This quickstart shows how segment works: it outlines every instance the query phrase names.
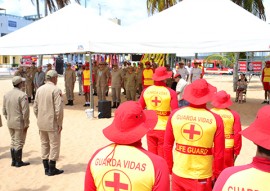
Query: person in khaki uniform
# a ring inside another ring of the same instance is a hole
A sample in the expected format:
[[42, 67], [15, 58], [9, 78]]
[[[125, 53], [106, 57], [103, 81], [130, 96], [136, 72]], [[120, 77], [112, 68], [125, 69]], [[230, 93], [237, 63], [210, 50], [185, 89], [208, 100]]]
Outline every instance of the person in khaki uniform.
[[25, 91], [28, 97], [28, 102], [31, 103], [32, 91], [32, 86], [33, 82], [32, 84], [33, 80], [32, 77], [32, 73], [30, 69], [30, 67], [26, 67], [25, 78], [26, 79], [25, 84]]
[[125, 78], [126, 78], [126, 84], [125, 82], [126, 88], [125, 86], [126, 90], [126, 97], [128, 101], [132, 100], [135, 101], [136, 99], [136, 75], [134, 71], [134, 68], [129, 66], [128, 71]]
[[136, 71], [136, 87], [139, 95], [141, 95], [142, 89], [143, 89], [142, 82], [143, 68], [144, 70], [143, 63], [139, 63]]
[[25, 143], [26, 136], [30, 121], [29, 120], [29, 116], [30, 114], [29, 109], [29, 105], [27, 95], [22, 91], [24, 84], [25, 79], [18, 76], [12, 77], [12, 81], [14, 88], [10, 91], [4, 95], [3, 102], [3, 114], [7, 120], [7, 124], [11, 137], [11, 147], [10, 149], [12, 160], [11, 166], [19, 167], [29, 165], [30, 163], [22, 161], [22, 150]]
[[56, 86], [57, 82], [58, 75], [55, 70], [49, 70], [46, 75], [46, 83], [37, 90], [35, 99], [33, 107], [34, 112], [37, 118], [37, 124], [39, 128], [39, 132], [41, 141], [41, 151], [44, 169], [45, 169], [45, 175], [51, 176], [60, 174], [65, 172], [56, 168], [56, 161], [58, 160], [60, 151], [61, 134], [63, 121], [63, 102], [62, 93], [60, 89]]
[[14, 76], [19, 76], [23, 78], [24, 78], [24, 74], [25, 76], [24, 71], [24, 70], [22, 65], [21, 64], [18, 68], [18, 69], [14, 74]]
[[36, 72], [38, 72], [36, 65], [36, 63], [34, 62], [32, 62], [32, 66], [30, 67], [32, 82], [32, 94], [33, 98], [32, 98], [34, 101], [35, 97], [35, 93], [36, 93], [35, 89], [34, 80]]
[[112, 98], [113, 104], [112, 108], [116, 108], [120, 105], [121, 101], [121, 85], [123, 81], [122, 71], [119, 68], [117, 63], [112, 65], [113, 68], [111, 72], [111, 82]]
[[110, 77], [110, 73], [109, 69], [106, 68], [106, 62], [101, 62], [99, 65], [99, 69], [97, 71], [96, 85], [97, 89], [98, 99], [100, 101], [102, 100], [106, 100], [106, 91], [108, 87], [108, 82]]
[[67, 63], [67, 68], [64, 75], [65, 87], [66, 91], [66, 95], [68, 102], [66, 105], [68, 105], [73, 106], [74, 94], [74, 88], [76, 80], [76, 74], [74, 70], [72, 69], [71, 68], [71, 63]]

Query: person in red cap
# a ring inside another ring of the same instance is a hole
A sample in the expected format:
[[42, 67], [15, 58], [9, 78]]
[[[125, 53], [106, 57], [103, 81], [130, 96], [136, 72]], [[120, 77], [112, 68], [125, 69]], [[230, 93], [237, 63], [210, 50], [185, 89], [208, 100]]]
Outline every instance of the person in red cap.
[[152, 79], [154, 73], [154, 69], [150, 67], [152, 66], [151, 65], [149, 61], [148, 60], [145, 64], [145, 67], [143, 71], [142, 78], [143, 87], [144, 89], [154, 84], [154, 82], [153, 77]]
[[143, 90], [139, 100], [143, 108], [145, 108], [148, 110], [152, 110], [156, 112], [158, 116], [158, 122], [155, 127], [152, 131], [148, 132], [147, 136], [147, 140], [148, 150], [158, 155], [163, 157], [164, 155], [163, 149], [164, 137], [167, 122], [170, 114], [174, 109], [178, 108], [178, 104], [176, 92], [170, 88], [166, 86], [166, 80], [172, 76], [172, 71], [167, 71], [166, 67], [158, 67], [155, 71], [153, 78], [155, 84]]
[[261, 108], [258, 112], [255, 121], [247, 128], [240, 132], [243, 136], [253, 142], [257, 147], [257, 151], [252, 163], [246, 165], [231, 167], [227, 168], [222, 172], [217, 180], [213, 190], [216, 191], [250, 191], [270, 191], [270, 186], [269, 182], [270, 178], [270, 128], [269, 124], [270, 120], [270, 106], [268, 105]]
[[132, 101], [128, 101], [121, 104], [117, 109], [115, 113], [115, 117], [111, 125], [103, 129], [103, 133], [106, 138], [114, 142], [96, 151], [91, 158], [86, 169], [84, 189], [86, 191], [109, 190], [122, 191], [126, 190], [143, 191], [169, 191], [170, 184], [168, 168], [166, 162], [163, 158], [156, 155], [144, 149], [143, 150], [141, 139], [148, 131], [154, 128], [157, 122], [157, 116], [155, 112], [150, 110], [144, 110], [138, 102]]
[[[186, 190], [193, 191], [212, 191], [212, 177], [217, 178], [223, 169], [224, 145], [224, 128], [222, 120], [220, 116], [212, 112], [206, 108], [206, 103], [212, 100], [213, 97], [216, 92], [216, 88], [210, 84], [204, 79], [199, 79], [186, 86], [183, 96], [183, 99], [187, 100], [190, 104], [189, 106], [180, 108], [172, 112], [169, 118], [166, 129], [164, 144], [164, 155], [169, 167], [169, 171], [172, 172], [172, 191]], [[172, 154], [172, 150], [174, 148], [174, 154]], [[214, 173], [213, 170], [213, 162], [214, 164]]]
[[239, 114], [235, 111], [228, 108], [232, 105], [232, 102], [230, 98], [230, 95], [228, 94], [223, 90], [216, 93], [211, 103], [212, 104], [214, 108], [211, 109], [211, 111], [217, 114], [222, 118], [224, 126], [225, 142], [224, 164], [224, 168], [231, 167], [229, 166], [234, 166], [234, 162], [239, 154], [242, 146], [242, 136], [238, 133], [242, 130], [240, 118]]
[[270, 100], [269, 96], [270, 88], [270, 61], [266, 61], [265, 64], [265, 66], [263, 70], [262, 71], [262, 76], [261, 80], [262, 79], [263, 86], [265, 93], [264, 91], [264, 96], [265, 100], [261, 103], [264, 104], [269, 104], [269, 100]]
[[89, 107], [90, 105], [90, 77], [89, 62], [86, 62], [85, 65], [82, 76], [83, 87], [83, 91], [85, 96], [85, 102], [84, 107]]

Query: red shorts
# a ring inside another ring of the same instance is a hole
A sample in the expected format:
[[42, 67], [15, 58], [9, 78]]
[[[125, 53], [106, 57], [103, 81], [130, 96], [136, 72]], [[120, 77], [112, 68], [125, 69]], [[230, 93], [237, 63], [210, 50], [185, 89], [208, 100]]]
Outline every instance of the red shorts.
[[270, 91], [270, 83], [268, 82], [263, 82], [263, 86], [264, 90], [268, 91], [269, 89]]
[[83, 86], [83, 89], [84, 93], [90, 93], [90, 86]]

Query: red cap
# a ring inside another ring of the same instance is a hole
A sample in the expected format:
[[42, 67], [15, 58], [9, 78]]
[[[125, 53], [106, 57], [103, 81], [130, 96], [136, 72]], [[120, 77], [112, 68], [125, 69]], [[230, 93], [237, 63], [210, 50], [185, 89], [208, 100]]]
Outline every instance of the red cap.
[[230, 98], [230, 95], [228, 94], [223, 90], [221, 91], [220, 91], [215, 94], [211, 103], [215, 108], [227, 108], [232, 105], [232, 102]]
[[247, 128], [240, 132], [243, 136], [256, 144], [266, 149], [270, 150], [270, 128], [269, 124], [270, 114], [270, 105], [269, 105], [261, 108], [258, 112], [256, 118], [252, 124]]
[[151, 130], [155, 127], [158, 119], [155, 111], [151, 110], [144, 110], [140, 104], [140, 103], [133, 101], [126, 101], [119, 106], [115, 112], [115, 116], [112, 124], [107, 127], [103, 130], [103, 135], [111, 141], [120, 144], [130, 144], [138, 141], [139, 140]]
[[153, 75], [152, 79], [155, 81], [161, 81], [169, 78], [172, 77], [172, 71], [167, 71], [167, 68], [162, 66], [160, 67], [159, 67], [155, 69], [155, 73]]
[[217, 90], [217, 88], [208, 83], [207, 82], [205, 79], [200, 79], [196, 80], [192, 83], [186, 86], [183, 96], [183, 99], [187, 101], [192, 104], [197, 105], [201, 105], [206, 103], [212, 100], [213, 97]]

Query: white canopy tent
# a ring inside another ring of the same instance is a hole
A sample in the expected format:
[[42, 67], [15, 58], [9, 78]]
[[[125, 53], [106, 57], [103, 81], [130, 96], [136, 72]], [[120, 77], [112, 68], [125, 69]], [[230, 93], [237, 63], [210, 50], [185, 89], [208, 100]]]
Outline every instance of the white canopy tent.
[[148, 53], [152, 52], [159, 53], [170, 53], [193, 52], [201, 53], [210, 52], [234, 52], [257, 51], [270, 51], [270, 26], [265, 22], [234, 3], [230, 0], [184, 0], [176, 5], [128, 28], [129, 31], [135, 31], [131, 41], [129, 41], [129, 45], [134, 44], [134, 48], [137, 44], [141, 45], [133, 52], [143, 52]]
[[98, 50], [95, 46], [96, 42], [100, 41], [108, 41], [114, 36], [120, 35], [121, 27], [113, 22], [94, 14], [91, 10], [84, 8], [77, 4], [71, 4], [54, 13], [25, 27], [0, 38], [0, 55], [24, 55], [47, 54], [86, 52], [91, 50], [91, 48]]

